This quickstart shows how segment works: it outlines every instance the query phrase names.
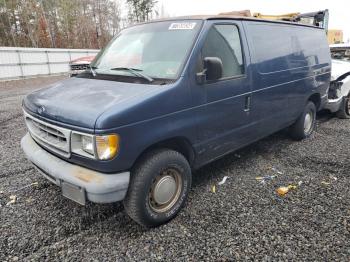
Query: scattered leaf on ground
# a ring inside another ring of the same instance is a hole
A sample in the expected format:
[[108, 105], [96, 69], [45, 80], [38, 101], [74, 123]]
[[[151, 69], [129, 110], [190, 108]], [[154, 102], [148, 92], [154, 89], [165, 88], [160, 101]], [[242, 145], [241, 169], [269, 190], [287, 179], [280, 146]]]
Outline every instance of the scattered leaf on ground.
[[228, 176], [224, 176], [222, 180], [217, 184], [220, 185], [224, 185], [222, 184], [226, 183], [226, 181], [228, 178]]
[[15, 204], [17, 200], [17, 196], [16, 195], [12, 195], [8, 198], [10, 198], [10, 201], [5, 205], [8, 205]]
[[275, 172], [280, 175], [284, 174], [283, 173], [283, 172], [274, 167], [271, 167], [271, 170]]
[[255, 178], [256, 180], [261, 182], [261, 183], [265, 184], [267, 180], [271, 180], [277, 177], [276, 175], [270, 175], [268, 176], [262, 176], [262, 177], [260, 176]]
[[291, 190], [293, 190], [297, 188], [297, 186], [295, 185], [289, 185], [287, 186], [283, 186], [278, 188], [276, 191], [279, 196], [284, 196]]

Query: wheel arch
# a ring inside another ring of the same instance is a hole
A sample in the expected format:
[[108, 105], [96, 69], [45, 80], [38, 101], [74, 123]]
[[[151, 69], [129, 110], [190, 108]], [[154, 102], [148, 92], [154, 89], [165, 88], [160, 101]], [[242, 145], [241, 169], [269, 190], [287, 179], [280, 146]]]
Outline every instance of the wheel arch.
[[187, 160], [192, 168], [195, 161], [195, 151], [190, 141], [185, 137], [178, 136], [180, 137], [174, 137], [163, 140], [155, 143], [149, 146], [141, 152], [134, 162], [133, 166], [140, 161], [140, 159], [144, 156], [149, 152], [156, 149], [160, 149], [163, 148], [173, 150], [178, 152], [182, 154]]
[[316, 107], [316, 109], [318, 112], [321, 108], [320, 109], [321, 105], [321, 95], [319, 93], [315, 93], [310, 96], [309, 97], [307, 101], [310, 101], [314, 103]]

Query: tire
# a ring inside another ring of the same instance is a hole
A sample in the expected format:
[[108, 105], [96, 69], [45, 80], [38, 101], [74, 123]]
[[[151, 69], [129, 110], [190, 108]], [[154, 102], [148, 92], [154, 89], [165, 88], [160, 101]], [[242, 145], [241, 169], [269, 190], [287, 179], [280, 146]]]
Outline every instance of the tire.
[[303, 112], [296, 121], [290, 128], [290, 134], [293, 139], [298, 141], [307, 138], [311, 136], [315, 129], [316, 123], [316, 107], [314, 103], [310, 101], [309, 100]]
[[192, 178], [190, 165], [184, 156], [175, 151], [166, 149], [159, 149], [150, 152], [143, 157], [135, 167], [131, 174], [131, 179], [126, 197], [123, 202], [125, 210], [130, 217], [139, 224], [147, 228], [161, 225], [169, 221], [175, 217], [184, 205], [191, 187]]
[[350, 99], [348, 95], [346, 98], [345, 96], [341, 105], [341, 108], [336, 113], [337, 117], [341, 119], [350, 119]]

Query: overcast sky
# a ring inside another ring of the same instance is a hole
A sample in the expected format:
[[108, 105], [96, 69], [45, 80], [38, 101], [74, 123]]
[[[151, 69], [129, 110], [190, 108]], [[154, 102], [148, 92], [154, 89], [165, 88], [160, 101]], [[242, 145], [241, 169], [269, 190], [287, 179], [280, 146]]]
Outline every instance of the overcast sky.
[[164, 6], [165, 12], [171, 16], [176, 16], [200, 14], [217, 14], [221, 12], [237, 11], [249, 9], [252, 13], [257, 12], [265, 14], [282, 14], [286, 13], [299, 12], [303, 13], [328, 9], [330, 13], [329, 25], [329, 29], [341, 29], [344, 33], [344, 41], [347, 41], [350, 37], [350, 10], [349, 8], [350, 2], [343, 0], [292, 0], [287, 1], [283, 0], [158, 0], [159, 6]]

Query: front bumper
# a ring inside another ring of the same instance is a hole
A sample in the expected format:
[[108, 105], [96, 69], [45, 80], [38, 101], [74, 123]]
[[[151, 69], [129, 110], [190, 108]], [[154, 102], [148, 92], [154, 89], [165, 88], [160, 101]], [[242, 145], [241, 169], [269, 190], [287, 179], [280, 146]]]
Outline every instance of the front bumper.
[[106, 174], [91, 170], [65, 161], [49, 153], [38, 145], [32, 138], [28, 132], [21, 140], [21, 146], [28, 159], [29, 159], [48, 180], [61, 187], [64, 195], [65, 196], [81, 204], [85, 204], [85, 199], [97, 203], [109, 203], [123, 200], [126, 194], [129, 185], [130, 173], [126, 172], [113, 174]]

